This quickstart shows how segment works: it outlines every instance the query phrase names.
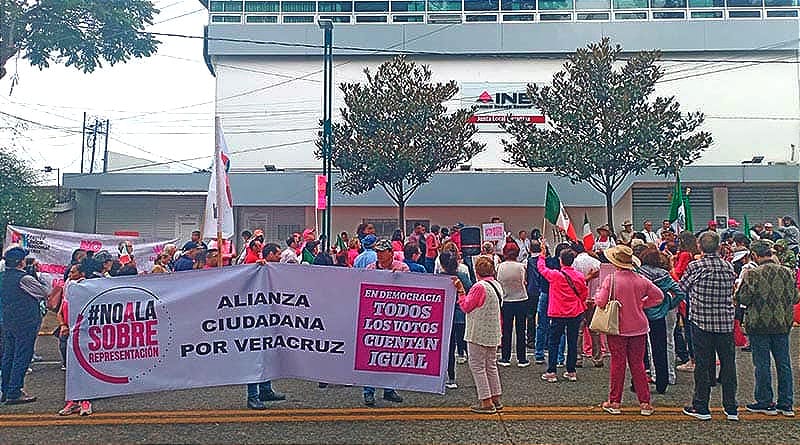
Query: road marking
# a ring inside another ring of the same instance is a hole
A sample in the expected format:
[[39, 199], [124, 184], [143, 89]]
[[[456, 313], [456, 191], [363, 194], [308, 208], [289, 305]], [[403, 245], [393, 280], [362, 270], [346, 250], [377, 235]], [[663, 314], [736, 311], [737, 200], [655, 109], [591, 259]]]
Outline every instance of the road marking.
[[[657, 409], [656, 413], [649, 417], [640, 416], [635, 408], [625, 409], [622, 416], [609, 415], [596, 406], [592, 407], [540, 407], [507, 407], [500, 413], [492, 415], [481, 415], [472, 413], [465, 407], [381, 408], [304, 409], [268, 410], [264, 411], [244, 410], [201, 410], [114, 412], [98, 412], [89, 417], [62, 417], [52, 414], [0, 414], [0, 428], [9, 427], [147, 424], [160, 425], [174, 424], [241, 423], [288, 423], [321, 422], [448, 421], [645, 421], [696, 421], [682, 414], [680, 408], [668, 407]], [[790, 419], [780, 416], [763, 416], [747, 414], [743, 418], [748, 421]], [[718, 419], [725, 419], [720, 411], [715, 413]]]

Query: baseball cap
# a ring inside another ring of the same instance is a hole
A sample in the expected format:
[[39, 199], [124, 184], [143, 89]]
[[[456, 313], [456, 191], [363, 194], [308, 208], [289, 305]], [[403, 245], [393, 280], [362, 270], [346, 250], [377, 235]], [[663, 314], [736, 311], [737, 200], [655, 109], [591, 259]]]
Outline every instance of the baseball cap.
[[390, 251], [392, 248], [391, 242], [386, 239], [382, 239], [378, 241], [375, 244], [374, 250], [379, 252], [384, 251]]
[[112, 261], [114, 260], [110, 253], [105, 250], [101, 250], [103, 251], [98, 252], [93, 256], [94, 260], [100, 263], [104, 263], [108, 261]]
[[187, 252], [191, 250], [195, 249], [199, 247], [199, 244], [193, 241], [189, 241], [183, 245], [182, 251]]
[[367, 236], [363, 238], [361, 242], [363, 247], [366, 248], [372, 248], [375, 244], [377, 240], [377, 237], [373, 235], [367, 235]]
[[209, 242], [207, 247], [209, 251], [215, 250], [219, 250], [218, 244], [217, 241], [213, 240]]
[[22, 260], [29, 255], [29, 251], [20, 247], [12, 247], [5, 252], [4, 257], [7, 261], [13, 262], [17, 262]]
[[739, 225], [738, 221], [732, 218], [729, 218], [728, 221], [728, 226], [731, 227], [738, 227]]
[[764, 227], [767, 228], [773, 228], [773, 224], [769, 222], [768, 222], [764, 224]]
[[632, 224], [631, 220], [626, 220], [623, 222], [623, 226], [632, 226]]

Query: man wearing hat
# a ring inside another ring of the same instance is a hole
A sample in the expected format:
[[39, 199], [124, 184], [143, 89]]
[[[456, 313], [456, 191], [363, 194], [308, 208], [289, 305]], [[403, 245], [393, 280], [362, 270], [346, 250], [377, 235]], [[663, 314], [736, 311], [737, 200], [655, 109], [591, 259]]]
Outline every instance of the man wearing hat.
[[613, 247], [617, 244], [611, 236], [611, 232], [607, 223], [597, 228], [598, 237], [594, 241], [594, 245], [592, 248], [593, 251], [599, 253], [609, 248]]
[[188, 241], [183, 247], [183, 253], [181, 257], [175, 262], [175, 272], [190, 270], [194, 269], [195, 257], [202, 249], [198, 244], [192, 241]]
[[361, 241], [363, 252], [356, 257], [354, 261], [354, 268], [367, 268], [371, 264], [377, 263], [377, 255], [374, 248], [378, 238], [374, 235], [367, 235]]
[[25, 271], [25, 258], [29, 252], [19, 247], [12, 247], [4, 255], [6, 269], [3, 275], [1, 287], [2, 299], [3, 338], [4, 349], [2, 360], [2, 380], [0, 401], [10, 405], [34, 402], [36, 398], [23, 392], [24, 378], [33, 355], [34, 347], [42, 317], [39, 307], [40, 300], [46, 298], [50, 290], [47, 285]]
[[764, 225], [764, 230], [760, 236], [763, 239], [767, 239], [771, 241], [776, 242], [782, 238], [782, 236], [774, 230], [773, 224], [767, 221]]
[[620, 244], [626, 245], [630, 245], [633, 238], [634, 232], [632, 228], [633, 223], [629, 220], [625, 220], [623, 223], [623, 230], [617, 234], [617, 239]]

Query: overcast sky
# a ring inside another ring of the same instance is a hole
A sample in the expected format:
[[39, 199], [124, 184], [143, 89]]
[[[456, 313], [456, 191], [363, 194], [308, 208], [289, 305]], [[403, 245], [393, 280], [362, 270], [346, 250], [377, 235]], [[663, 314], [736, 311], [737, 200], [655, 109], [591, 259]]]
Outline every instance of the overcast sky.
[[[6, 64], [8, 74], [0, 82], [0, 110], [55, 128], [45, 128], [32, 124], [16, 135], [15, 150], [37, 169], [49, 166], [72, 172], [80, 171], [81, 139], [80, 131], [84, 112], [111, 121], [109, 150], [158, 161], [193, 158], [213, 154], [213, 115], [214, 79], [206, 67], [202, 55], [202, 40], [164, 38], [155, 56], [103, 68], [87, 75], [74, 68], [53, 64], [42, 72], [21, 59], [16, 64], [13, 59]], [[163, 23], [152, 26], [152, 31], [200, 35], [207, 20], [207, 13], [198, 0], [154, 0], [161, 11], [154, 21]], [[203, 159], [175, 165], [172, 170], [190, 170], [190, 166], [207, 167], [210, 161]], [[18, 72], [18, 82], [10, 96], [11, 79]], [[0, 141], [7, 143], [12, 133], [4, 129]], [[5, 127], [14, 120], [0, 118], [0, 127]]]

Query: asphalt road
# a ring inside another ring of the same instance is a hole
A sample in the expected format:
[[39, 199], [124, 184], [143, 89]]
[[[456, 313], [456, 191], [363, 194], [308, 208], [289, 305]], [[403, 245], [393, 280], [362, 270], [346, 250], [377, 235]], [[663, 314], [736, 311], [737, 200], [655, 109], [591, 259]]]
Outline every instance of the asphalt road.
[[[725, 421], [718, 407], [712, 422], [699, 422], [680, 414], [680, 408], [691, 399], [691, 374], [679, 373], [677, 385], [670, 387], [667, 394], [652, 397], [657, 413], [651, 418], [639, 417], [635, 395], [626, 391], [624, 404], [629, 408], [622, 416], [612, 417], [597, 407], [607, 396], [608, 367], [578, 369], [579, 382], [548, 384], [539, 379], [543, 366], [500, 368], [506, 408], [502, 414], [483, 416], [470, 413], [466, 407], [475, 400], [475, 388], [466, 365], [458, 365], [457, 376], [459, 387], [443, 396], [419, 393], [404, 392], [405, 403], [395, 404], [379, 400], [377, 408], [363, 407], [360, 388], [337, 386], [320, 389], [316, 383], [291, 380], [275, 381], [275, 388], [288, 395], [288, 401], [270, 404], [268, 410], [259, 412], [245, 409], [245, 386], [222, 387], [156, 393], [99, 400], [94, 403], [95, 414], [85, 418], [74, 416], [63, 418], [55, 415], [63, 404], [64, 373], [60, 369], [55, 338], [42, 336], [37, 343], [37, 351], [44, 356], [46, 362], [33, 364], [34, 372], [27, 377], [26, 388], [40, 400], [28, 405], [0, 407], [0, 444], [94, 443], [258, 443], [303, 444], [513, 444], [540, 443], [591, 444], [610, 443], [651, 444], [709, 444], [800, 443], [800, 424], [797, 420], [744, 413], [743, 406], [752, 399], [753, 376], [750, 353], [738, 352], [739, 398], [742, 420], [737, 423]], [[799, 357], [800, 330], [792, 335], [793, 357]], [[712, 391], [712, 406], [720, 406], [720, 390]], [[796, 361], [795, 382], [800, 374]]]

